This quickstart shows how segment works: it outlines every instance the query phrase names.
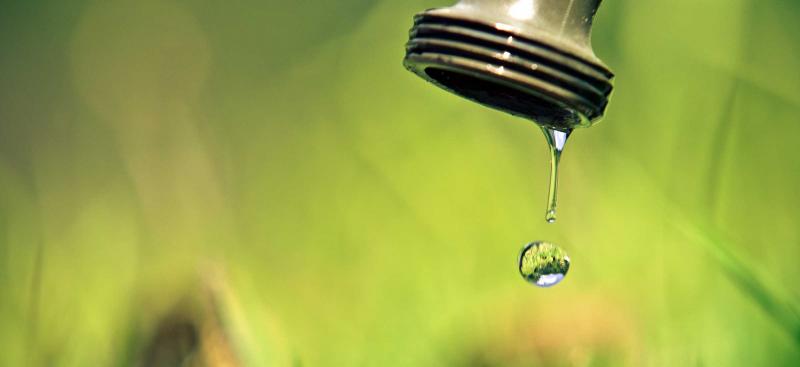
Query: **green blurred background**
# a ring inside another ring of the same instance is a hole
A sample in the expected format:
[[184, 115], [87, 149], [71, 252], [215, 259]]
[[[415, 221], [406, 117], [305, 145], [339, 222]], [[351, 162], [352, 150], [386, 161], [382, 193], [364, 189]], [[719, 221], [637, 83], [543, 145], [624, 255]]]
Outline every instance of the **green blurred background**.
[[[800, 131], [800, 2], [783, 0], [607, 0], [594, 20], [594, 51], [617, 73], [614, 96], [602, 123], [573, 134], [563, 159], [559, 223], [550, 226], [543, 221], [548, 165], [544, 139], [534, 124], [478, 106], [425, 83], [400, 66], [412, 14], [427, 8], [450, 5], [449, 1], [76, 1], [6, 1], [0, 9], [0, 365], [96, 366], [141, 365], [157, 337], [159, 328], [175, 317], [196, 326], [207, 366], [797, 366], [800, 362], [800, 153], [797, 141]], [[523, 282], [514, 264], [521, 245], [536, 239], [555, 241], [573, 258], [569, 275], [561, 285], [544, 291]], [[208, 357], [221, 348], [228, 357]]]

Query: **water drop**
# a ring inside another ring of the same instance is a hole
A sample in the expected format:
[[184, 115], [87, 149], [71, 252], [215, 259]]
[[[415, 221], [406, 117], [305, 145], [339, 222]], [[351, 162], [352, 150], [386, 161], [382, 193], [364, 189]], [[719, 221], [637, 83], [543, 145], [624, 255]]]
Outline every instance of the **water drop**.
[[549, 188], [548, 193], [548, 201], [545, 219], [549, 223], [554, 223], [556, 219], [557, 193], [558, 179], [558, 165], [566, 142], [572, 130], [563, 131], [545, 127], [541, 127], [544, 133], [549, 147], [551, 164]]
[[536, 285], [544, 288], [553, 286], [561, 282], [568, 272], [570, 265], [570, 260], [565, 251], [556, 245], [546, 242], [537, 242], [528, 243], [522, 250], [519, 257], [519, 272], [525, 280]]

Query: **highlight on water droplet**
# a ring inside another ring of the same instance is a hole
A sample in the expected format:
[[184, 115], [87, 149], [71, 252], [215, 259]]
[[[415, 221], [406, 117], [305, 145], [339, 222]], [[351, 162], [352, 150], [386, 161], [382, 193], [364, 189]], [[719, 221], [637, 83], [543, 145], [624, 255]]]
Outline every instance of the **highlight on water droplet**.
[[556, 213], [555, 209], [548, 209], [545, 218], [548, 224], [549, 223], [554, 223], [556, 220]]
[[526, 281], [540, 287], [547, 288], [555, 285], [562, 281], [568, 272], [570, 265], [570, 260], [565, 251], [556, 245], [547, 242], [537, 241], [528, 244], [524, 246], [520, 254], [518, 262], [519, 272]]

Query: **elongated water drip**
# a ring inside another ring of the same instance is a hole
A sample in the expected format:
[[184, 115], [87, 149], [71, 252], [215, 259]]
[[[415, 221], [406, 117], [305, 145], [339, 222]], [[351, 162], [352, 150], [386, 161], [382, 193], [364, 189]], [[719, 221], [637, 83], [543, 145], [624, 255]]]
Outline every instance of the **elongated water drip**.
[[556, 220], [557, 198], [558, 178], [558, 169], [561, 156], [567, 140], [572, 130], [562, 131], [543, 127], [542, 130], [544, 132], [548, 145], [550, 153], [550, 159], [551, 163], [547, 207], [545, 219], [548, 223], [554, 223]]
[[546, 220], [551, 223], [555, 221], [558, 166], [563, 146], [571, 131], [579, 127], [589, 127], [601, 119], [605, 111], [611, 91], [613, 74], [595, 55], [590, 42], [592, 21], [602, 0], [459, 0], [454, 6], [426, 10], [416, 15], [409, 35], [404, 62], [406, 68], [435, 85], [477, 103], [533, 121], [544, 130], [551, 148], [551, 176]]

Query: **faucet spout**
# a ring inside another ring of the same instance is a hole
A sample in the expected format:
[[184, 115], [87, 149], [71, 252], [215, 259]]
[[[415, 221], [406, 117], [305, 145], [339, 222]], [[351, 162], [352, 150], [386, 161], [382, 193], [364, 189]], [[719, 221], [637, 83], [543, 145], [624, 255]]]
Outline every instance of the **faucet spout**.
[[453, 93], [487, 106], [532, 120], [543, 127], [564, 131], [591, 125], [603, 116], [612, 88], [613, 73], [594, 55], [590, 41], [592, 20], [602, 0], [462, 0], [450, 7], [427, 10], [415, 16], [404, 60], [406, 68], [432, 83]]

